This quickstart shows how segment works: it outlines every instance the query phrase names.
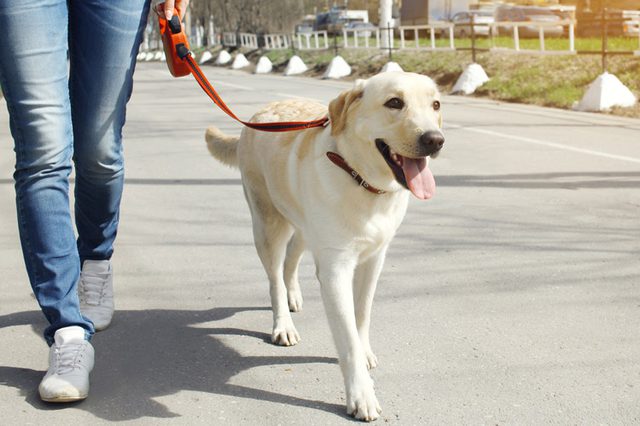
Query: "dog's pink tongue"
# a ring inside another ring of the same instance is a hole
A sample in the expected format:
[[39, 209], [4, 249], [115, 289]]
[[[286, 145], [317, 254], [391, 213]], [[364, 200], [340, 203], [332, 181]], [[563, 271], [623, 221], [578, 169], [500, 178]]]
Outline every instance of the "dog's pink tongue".
[[432, 173], [428, 167], [427, 164], [426, 158], [414, 159], [404, 157], [402, 163], [403, 172], [409, 188], [414, 195], [418, 198], [424, 200], [430, 199], [435, 194], [436, 184]]

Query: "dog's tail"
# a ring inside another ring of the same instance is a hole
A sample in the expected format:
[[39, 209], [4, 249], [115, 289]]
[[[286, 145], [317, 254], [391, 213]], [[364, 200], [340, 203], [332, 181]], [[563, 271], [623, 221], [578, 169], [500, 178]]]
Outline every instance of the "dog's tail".
[[217, 128], [212, 126], [206, 130], [205, 137], [207, 143], [208, 149], [212, 156], [224, 164], [233, 167], [238, 167], [237, 149], [239, 138], [238, 136], [230, 136], [225, 134]]

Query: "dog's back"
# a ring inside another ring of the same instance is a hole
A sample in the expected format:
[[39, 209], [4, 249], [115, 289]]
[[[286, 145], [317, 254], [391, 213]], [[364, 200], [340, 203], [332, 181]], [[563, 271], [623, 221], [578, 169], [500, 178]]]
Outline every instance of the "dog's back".
[[[298, 131], [273, 134], [254, 130], [249, 128], [244, 128], [240, 137], [227, 135], [212, 125], [206, 131], [205, 137], [209, 151], [213, 156], [224, 164], [233, 167], [240, 167], [238, 153], [239, 145], [248, 145], [241, 149], [264, 160], [271, 156], [269, 151], [285, 149], [291, 149], [291, 142], [301, 133]], [[250, 122], [279, 122], [308, 121], [320, 118], [327, 114], [327, 107], [317, 102], [300, 99], [294, 99], [270, 103], [252, 117]], [[311, 129], [302, 131], [306, 134], [316, 135], [319, 129]], [[244, 155], [243, 160], [248, 157]]]

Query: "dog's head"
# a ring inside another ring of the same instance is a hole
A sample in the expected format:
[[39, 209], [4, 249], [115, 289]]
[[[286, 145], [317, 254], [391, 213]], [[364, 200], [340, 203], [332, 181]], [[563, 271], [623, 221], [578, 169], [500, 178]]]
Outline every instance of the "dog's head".
[[342, 93], [329, 104], [329, 112], [331, 123], [331, 132], [347, 162], [371, 184], [379, 188], [392, 191], [404, 188], [409, 189], [418, 199], [430, 199], [435, 191], [435, 181], [427, 165], [428, 157], [436, 157], [444, 144], [440, 106], [440, 94], [434, 82], [428, 77], [414, 73], [388, 72], [379, 74], [367, 80], [358, 80], [353, 89]]

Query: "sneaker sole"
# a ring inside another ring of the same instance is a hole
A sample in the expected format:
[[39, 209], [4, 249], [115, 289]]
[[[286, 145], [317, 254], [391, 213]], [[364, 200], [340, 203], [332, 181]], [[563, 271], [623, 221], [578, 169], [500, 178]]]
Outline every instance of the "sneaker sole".
[[110, 322], [106, 324], [97, 325], [96, 326], [94, 322], [94, 330], [97, 332], [103, 331], [108, 328], [111, 324], [111, 320]]
[[89, 396], [87, 395], [83, 395], [85, 396], [62, 396], [51, 398], [45, 398], [41, 396], [41, 400], [45, 402], [56, 403], [64, 403], [80, 401], [85, 399]]

